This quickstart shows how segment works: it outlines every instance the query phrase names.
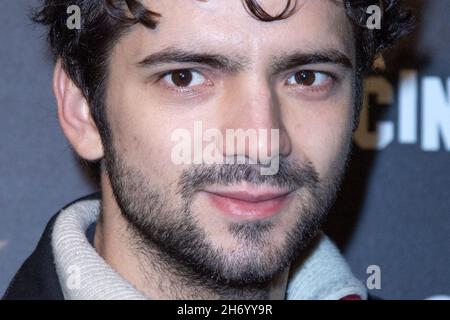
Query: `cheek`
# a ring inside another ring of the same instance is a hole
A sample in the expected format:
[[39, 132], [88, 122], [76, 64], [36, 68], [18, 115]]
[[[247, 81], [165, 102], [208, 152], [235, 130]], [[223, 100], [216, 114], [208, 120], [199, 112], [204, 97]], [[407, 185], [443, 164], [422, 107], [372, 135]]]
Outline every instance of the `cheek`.
[[346, 151], [351, 138], [351, 127], [353, 111], [353, 105], [351, 95], [345, 98], [337, 99], [333, 102], [324, 103], [320, 105], [309, 105], [301, 108], [295, 126], [295, 134], [293, 140], [293, 149], [297, 157], [304, 157], [312, 162], [319, 174], [321, 178], [329, 176], [330, 172], [333, 168], [335, 163]]
[[172, 121], [167, 121], [161, 112], [157, 112], [155, 106], [145, 93], [135, 87], [125, 85], [111, 90], [108, 99], [108, 115], [110, 124], [113, 134], [113, 142], [116, 150], [126, 162], [128, 166], [138, 169], [156, 185], [160, 183], [165, 184], [176, 180], [177, 167], [171, 162], [171, 152], [173, 143], [171, 140], [171, 133], [178, 125]]

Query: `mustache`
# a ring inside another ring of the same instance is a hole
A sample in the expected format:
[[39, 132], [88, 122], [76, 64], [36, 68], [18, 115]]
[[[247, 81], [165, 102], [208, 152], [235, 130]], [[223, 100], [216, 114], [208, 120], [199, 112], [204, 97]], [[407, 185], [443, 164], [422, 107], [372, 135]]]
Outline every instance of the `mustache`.
[[302, 187], [313, 189], [320, 183], [319, 175], [311, 162], [295, 162], [284, 158], [280, 158], [279, 169], [277, 173], [273, 175], [261, 175], [261, 164], [203, 164], [192, 166], [183, 170], [178, 183], [178, 193], [185, 199], [190, 199], [194, 193], [211, 185], [230, 185], [242, 183], [247, 183], [255, 185], [267, 185], [291, 189], [298, 189]]

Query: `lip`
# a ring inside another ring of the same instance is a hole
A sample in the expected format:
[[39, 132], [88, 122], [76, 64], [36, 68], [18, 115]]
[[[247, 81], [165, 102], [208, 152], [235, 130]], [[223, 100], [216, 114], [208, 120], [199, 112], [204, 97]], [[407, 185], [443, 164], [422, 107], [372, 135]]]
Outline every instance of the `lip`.
[[235, 219], [239, 219], [250, 220], [270, 218], [280, 212], [283, 207], [286, 206], [291, 197], [290, 196], [293, 192], [293, 190], [288, 190], [262, 189], [220, 190], [204, 190], [210, 202], [222, 213]]

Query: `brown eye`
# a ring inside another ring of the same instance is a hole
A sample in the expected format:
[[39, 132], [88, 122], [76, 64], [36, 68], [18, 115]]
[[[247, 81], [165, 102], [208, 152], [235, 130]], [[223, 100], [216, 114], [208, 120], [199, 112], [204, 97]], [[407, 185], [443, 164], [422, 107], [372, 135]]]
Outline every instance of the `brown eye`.
[[193, 78], [192, 72], [190, 70], [184, 69], [186, 70], [179, 70], [173, 71], [171, 75], [171, 79], [175, 86], [180, 87], [188, 87], [191, 82]]
[[303, 70], [304, 71], [300, 71], [295, 74], [295, 80], [297, 84], [305, 86], [310, 86], [314, 84], [316, 80], [316, 76], [314, 72], [313, 71], [309, 71]]
[[323, 72], [307, 70], [301, 70], [291, 75], [287, 82], [288, 85], [296, 86], [311, 87], [320, 87], [326, 83], [330, 80], [331, 76]]
[[168, 72], [164, 75], [163, 80], [171, 86], [179, 88], [184, 88], [191, 87], [204, 84], [207, 82], [204, 76], [199, 72], [192, 69], [179, 69]]

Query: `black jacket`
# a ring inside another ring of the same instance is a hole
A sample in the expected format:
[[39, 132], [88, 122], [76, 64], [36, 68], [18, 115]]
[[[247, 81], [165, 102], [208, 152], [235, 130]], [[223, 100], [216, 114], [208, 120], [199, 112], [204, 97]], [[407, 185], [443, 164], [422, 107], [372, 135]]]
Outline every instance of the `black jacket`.
[[[62, 291], [56, 271], [51, 243], [51, 237], [54, 223], [59, 213], [52, 217], [46, 227], [36, 248], [33, 252], [26, 260], [16, 274], [9, 285], [2, 299], [7, 300], [60, 300], [64, 299]], [[76, 200], [64, 207], [65, 208], [80, 200], [99, 199], [99, 194], [97, 193]]]

